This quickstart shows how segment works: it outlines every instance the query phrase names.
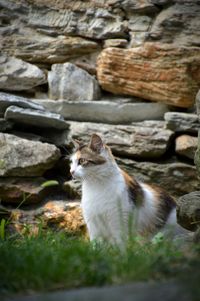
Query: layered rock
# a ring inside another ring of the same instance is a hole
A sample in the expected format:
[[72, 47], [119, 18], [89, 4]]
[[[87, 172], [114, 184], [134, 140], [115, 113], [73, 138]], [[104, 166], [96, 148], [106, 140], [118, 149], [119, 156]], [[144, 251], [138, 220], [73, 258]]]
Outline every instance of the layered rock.
[[165, 43], [176, 43], [177, 45], [192, 46], [200, 46], [200, 18], [199, 20], [200, 9], [198, 1], [180, 0], [182, 1], [165, 1], [168, 2], [174, 2], [174, 5], [171, 6], [160, 12], [157, 17], [150, 30], [149, 35], [149, 39], [154, 40], [159, 40]]
[[98, 99], [100, 95], [100, 91], [98, 83], [95, 78], [88, 73], [84, 70], [70, 63], [66, 63], [64, 64], [56, 64], [52, 65], [52, 70], [48, 74], [49, 91], [49, 95], [51, 99], [58, 99], [73, 100], [78, 101], [83, 99], [90, 100]]
[[27, 90], [39, 85], [43, 84], [47, 82], [45, 73], [40, 69], [36, 66], [29, 63], [23, 61], [14, 57], [9, 57], [2, 55], [4, 56], [0, 56], [0, 89], [10, 91], [16, 91]]
[[108, 48], [102, 51], [98, 61], [97, 71], [98, 79], [102, 88], [107, 91], [117, 94], [122, 94], [131, 95], [143, 98], [147, 100], [162, 102], [180, 107], [189, 107], [193, 105], [200, 81], [200, 53], [198, 47], [191, 47], [189, 48], [150, 43], [143, 44], [143, 46], [128, 50], [113, 48]]
[[106, 144], [111, 147], [113, 153], [117, 155], [124, 156], [139, 158], [156, 158], [160, 157], [166, 153], [168, 146], [169, 148], [170, 141], [173, 135], [172, 131], [159, 128], [154, 128], [131, 126], [123, 126], [125, 125], [117, 126], [104, 124], [86, 123], [70, 122], [69, 134], [70, 138], [79, 139], [84, 142], [88, 143], [89, 138], [88, 137], [94, 133], [96, 133], [102, 136]]
[[56, 146], [45, 143], [38, 142], [20, 138], [13, 135], [0, 133], [0, 176], [8, 177], [9, 176], [14, 176], [18, 177], [41, 176], [47, 170], [51, 168], [60, 157], [60, 151]]
[[199, 123], [198, 116], [195, 114], [186, 113], [178, 112], [167, 112], [164, 117], [164, 118], [166, 122], [166, 128], [176, 132], [179, 133], [186, 133], [197, 134], [199, 129]]

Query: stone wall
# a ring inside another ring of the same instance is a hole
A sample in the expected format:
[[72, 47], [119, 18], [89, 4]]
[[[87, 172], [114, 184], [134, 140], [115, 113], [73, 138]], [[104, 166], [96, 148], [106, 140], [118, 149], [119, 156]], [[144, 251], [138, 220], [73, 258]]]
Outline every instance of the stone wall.
[[[43, 216], [48, 212], [57, 226], [71, 224], [67, 220], [74, 214], [64, 215], [65, 210], [58, 209], [58, 201], [62, 202], [59, 208], [63, 208], [63, 200], [69, 202], [80, 198], [80, 184], [70, 181], [68, 156], [72, 151], [71, 138], [78, 138], [88, 142], [90, 133], [100, 133], [117, 158], [118, 163], [131, 174], [144, 181], [156, 183], [176, 197], [199, 189], [199, 180], [194, 163], [195, 151], [198, 170], [200, 165], [197, 134], [199, 129], [199, 120], [195, 110], [195, 99], [200, 86], [200, 4], [198, 0], [149, 0], [137, 1], [131, 0], [87, 1], [17, 0], [1, 0], [0, 5], [1, 38], [0, 51], [0, 199], [5, 211], [9, 212], [8, 207], [14, 208], [23, 200], [24, 195], [28, 196], [23, 206], [27, 209], [34, 209], [39, 206]], [[47, 187], [41, 184], [50, 179], [59, 181], [59, 185]], [[82, 221], [78, 220], [77, 226], [82, 228]], [[53, 207], [48, 202], [57, 202]], [[198, 95], [196, 106], [200, 106]], [[35, 221], [37, 209], [33, 215]], [[80, 205], [76, 202], [75, 208]]]

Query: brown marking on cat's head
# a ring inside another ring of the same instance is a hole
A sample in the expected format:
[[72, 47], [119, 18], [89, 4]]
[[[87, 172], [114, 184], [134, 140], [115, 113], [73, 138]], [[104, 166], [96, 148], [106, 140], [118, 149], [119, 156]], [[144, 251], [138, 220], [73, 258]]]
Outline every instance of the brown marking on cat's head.
[[100, 165], [105, 163], [106, 162], [106, 158], [101, 154], [103, 150], [107, 150], [107, 152], [109, 148], [104, 144], [101, 138], [101, 137], [96, 134], [92, 134], [91, 138], [88, 144], [84, 144], [80, 141], [76, 140], [73, 140], [76, 150], [75, 154], [77, 159], [78, 160], [80, 165], [84, 166], [95, 165]]

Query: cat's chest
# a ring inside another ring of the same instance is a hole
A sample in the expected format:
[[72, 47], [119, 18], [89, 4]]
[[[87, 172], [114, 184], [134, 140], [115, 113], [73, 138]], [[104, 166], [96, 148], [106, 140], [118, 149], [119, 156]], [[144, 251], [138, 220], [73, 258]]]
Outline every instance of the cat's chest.
[[120, 204], [126, 197], [125, 193], [124, 188], [121, 184], [116, 185], [116, 183], [110, 183], [110, 185], [86, 185], [82, 187], [82, 207], [84, 214], [88, 215], [89, 214], [95, 215], [100, 213], [109, 211]]

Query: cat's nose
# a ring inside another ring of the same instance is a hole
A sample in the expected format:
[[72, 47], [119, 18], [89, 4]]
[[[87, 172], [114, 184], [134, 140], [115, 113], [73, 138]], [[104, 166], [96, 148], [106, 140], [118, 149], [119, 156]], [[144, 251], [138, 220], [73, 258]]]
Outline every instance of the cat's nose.
[[70, 174], [71, 172], [72, 177], [74, 177], [75, 171], [76, 170], [70, 169]]

